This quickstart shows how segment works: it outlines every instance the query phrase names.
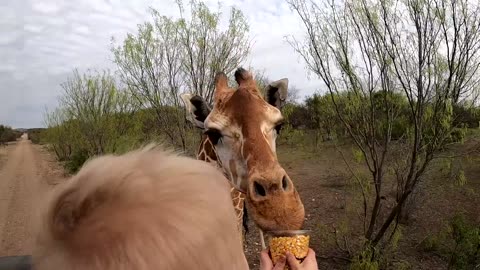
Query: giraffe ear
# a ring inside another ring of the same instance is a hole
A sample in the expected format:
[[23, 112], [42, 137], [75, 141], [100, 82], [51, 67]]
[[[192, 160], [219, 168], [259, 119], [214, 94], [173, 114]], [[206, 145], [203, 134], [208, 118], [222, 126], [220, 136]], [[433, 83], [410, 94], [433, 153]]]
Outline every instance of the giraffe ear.
[[266, 86], [265, 91], [265, 100], [270, 104], [273, 106], [277, 107], [279, 109], [285, 105], [287, 97], [288, 91], [288, 78], [284, 78], [270, 83]]
[[189, 94], [182, 94], [181, 97], [185, 105], [186, 109], [186, 116], [187, 120], [194, 124], [196, 127], [204, 129], [204, 122], [206, 118], [210, 113], [211, 109], [206, 102], [201, 96]]

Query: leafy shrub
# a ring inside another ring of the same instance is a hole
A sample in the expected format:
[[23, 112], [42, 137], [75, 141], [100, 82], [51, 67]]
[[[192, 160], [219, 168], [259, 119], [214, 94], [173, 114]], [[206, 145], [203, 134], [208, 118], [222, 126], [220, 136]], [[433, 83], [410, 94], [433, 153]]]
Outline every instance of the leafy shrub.
[[462, 125], [468, 128], [477, 128], [479, 127], [480, 117], [480, 110], [477, 108], [473, 108], [467, 105], [467, 106], [462, 105], [458, 104], [460, 105], [454, 105], [453, 108], [454, 118], [453, 122], [454, 126], [460, 126]]
[[350, 270], [376, 270], [380, 269], [378, 260], [375, 260], [374, 255], [372, 249], [368, 248], [367, 248], [360, 254], [353, 258], [353, 259], [350, 265]]
[[0, 125], [0, 144], [2, 144], [13, 141], [16, 141], [17, 138], [21, 136], [21, 133], [14, 130], [11, 127], [3, 125]]
[[[327, 137], [331, 138], [333, 134], [337, 130], [343, 128], [343, 124], [339, 120], [337, 116], [334, 104], [332, 100], [332, 96], [328, 94], [322, 96], [315, 94], [313, 96], [306, 98], [305, 103], [306, 113], [309, 117], [306, 126], [311, 129], [322, 129], [327, 133]], [[342, 97], [335, 94], [335, 99], [337, 104], [342, 102]]]
[[480, 265], [480, 226], [467, 221], [467, 220], [463, 214], [457, 214], [452, 218], [447, 226], [437, 234], [430, 235], [422, 241], [421, 246], [423, 250], [437, 253], [449, 260], [448, 269], [475, 269], [476, 265]]
[[294, 104], [286, 104], [284, 108], [282, 110], [284, 116], [287, 124], [294, 128], [297, 128], [306, 127], [310, 128], [315, 125], [311, 123], [311, 118], [312, 118], [307, 109], [305, 106]]
[[84, 163], [88, 160], [89, 156], [88, 152], [85, 150], [79, 150], [73, 152], [69, 160], [66, 161], [65, 166], [65, 167], [69, 173], [75, 173], [82, 167]]
[[399, 117], [395, 119], [392, 123], [391, 132], [391, 139], [393, 140], [397, 140], [401, 138], [407, 133], [411, 126], [411, 125], [407, 117], [403, 116], [399, 116]]
[[33, 129], [28, 129], [27, 131], [29, 140], [33, 143], [36, 144], [41, 144], [39, 143], [43, 142], [43, 138], [45, 129], [41, 128], [37, 128]]
[[455, 243], [453, 248], [450, 252], [450, 256], [449, 269], [474, 269], [475, 266], [480, 265], [480, 226], [476, 226], [466, 221], [465, 217], [462, 215], [456, 215], [450, 223], [451, 235]]
[[293, 126], [287, 124], [283, 126], [280, 132], [278, 139], [278, 144], [297, 145], [303, 145], [303, 144], [305, 137], [305, 132], [302, 130], [296, 129], [292, 127]]
[[452, 143], [463, 142], [465, 138], [466, 134], [466, 129], [464, 128], [454, 128], [447, 139], [447, 142]]
[[408, 102], [405, 95], [398, 93], [379, 91], [372, 96], [373, 100], [375, 112], [378, 124], [380, 128], [377, 135], [377, 139], [383, 139], [389, 130], [389, 120], [391, 125], [390, 134], [392, 140], [397, 140], [403, 137], [411, 127], [412, 123], [409, 118], [410, 115]]
[[437, 251], [440, 249], [440, 244], [442, 240], [440, 236], [439, 238], [439, 235], [428, 235], [421, 243], [420, 245], [423, 250], [428, 252]]

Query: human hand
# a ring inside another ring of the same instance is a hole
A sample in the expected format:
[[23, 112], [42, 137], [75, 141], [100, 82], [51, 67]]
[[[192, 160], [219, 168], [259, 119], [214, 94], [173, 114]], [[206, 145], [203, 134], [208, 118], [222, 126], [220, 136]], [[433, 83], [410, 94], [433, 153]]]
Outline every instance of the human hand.
[[268, 253], [268, 250], [262, 250], [260, 254], [260, 270], [283, 270], [286, 264], [286, 257], [284, 257], [280, 258], [280, 259], [274, 267], [273, 263]]
[[271, 260], [267, 250], [263, 250], [260, 255], [260, 270], [283, 270], [287, 262], [291, 270], [318, 270], [318, 267], [314, 251], [310, 247], [307, 256], [302, 263], [299, 263], [293, 255], [289, 253], [287, 253], [286, 257], [282, 257], [274, 267], [273, 262]]
[[318, 265], [316, 259], [315, 253], [310, 247], [308, 253], [302, 263], [299, 263], [296, 259], [291, 253], [287, 253], [286, 259], [291, 270], [318, 270]]

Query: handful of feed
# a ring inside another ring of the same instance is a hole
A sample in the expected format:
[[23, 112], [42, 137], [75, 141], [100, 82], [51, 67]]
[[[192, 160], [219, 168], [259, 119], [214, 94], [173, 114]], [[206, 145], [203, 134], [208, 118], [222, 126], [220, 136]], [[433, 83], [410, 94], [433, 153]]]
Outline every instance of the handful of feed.
[[[293, 230], [291, 231], [272, 231], [268, 232], [269, 240], [269, 249], [270, 255], [274, 264], [276, 264], [279, 259], [287, 253], [287, 251], [294, 255], [299, 262], [302, 262], [308, 253], [310, 236], [308, 234], [309, 231], [303, 230]], [[287, 265], [284, 269], [289, 269]]]

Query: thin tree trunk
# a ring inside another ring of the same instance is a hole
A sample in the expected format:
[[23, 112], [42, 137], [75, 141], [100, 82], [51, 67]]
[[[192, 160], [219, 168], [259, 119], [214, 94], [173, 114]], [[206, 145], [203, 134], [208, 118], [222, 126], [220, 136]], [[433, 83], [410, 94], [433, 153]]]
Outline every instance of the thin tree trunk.
[[[380, 196], [381, 188], [381, 184], [379, 183], [382, 179], [378, 179], [378, 175], [374, 176], [376, 188], [376, 194], [374, 206], [372, 210], [369, 226], [366, 234], [366, 238], [370, 240], [373, 234], [375, 227], [377, 219], [378, 214], [380, 209], [381, 199], [381, 194]], [[377, 174], [376, 172], [373, 174]]]

